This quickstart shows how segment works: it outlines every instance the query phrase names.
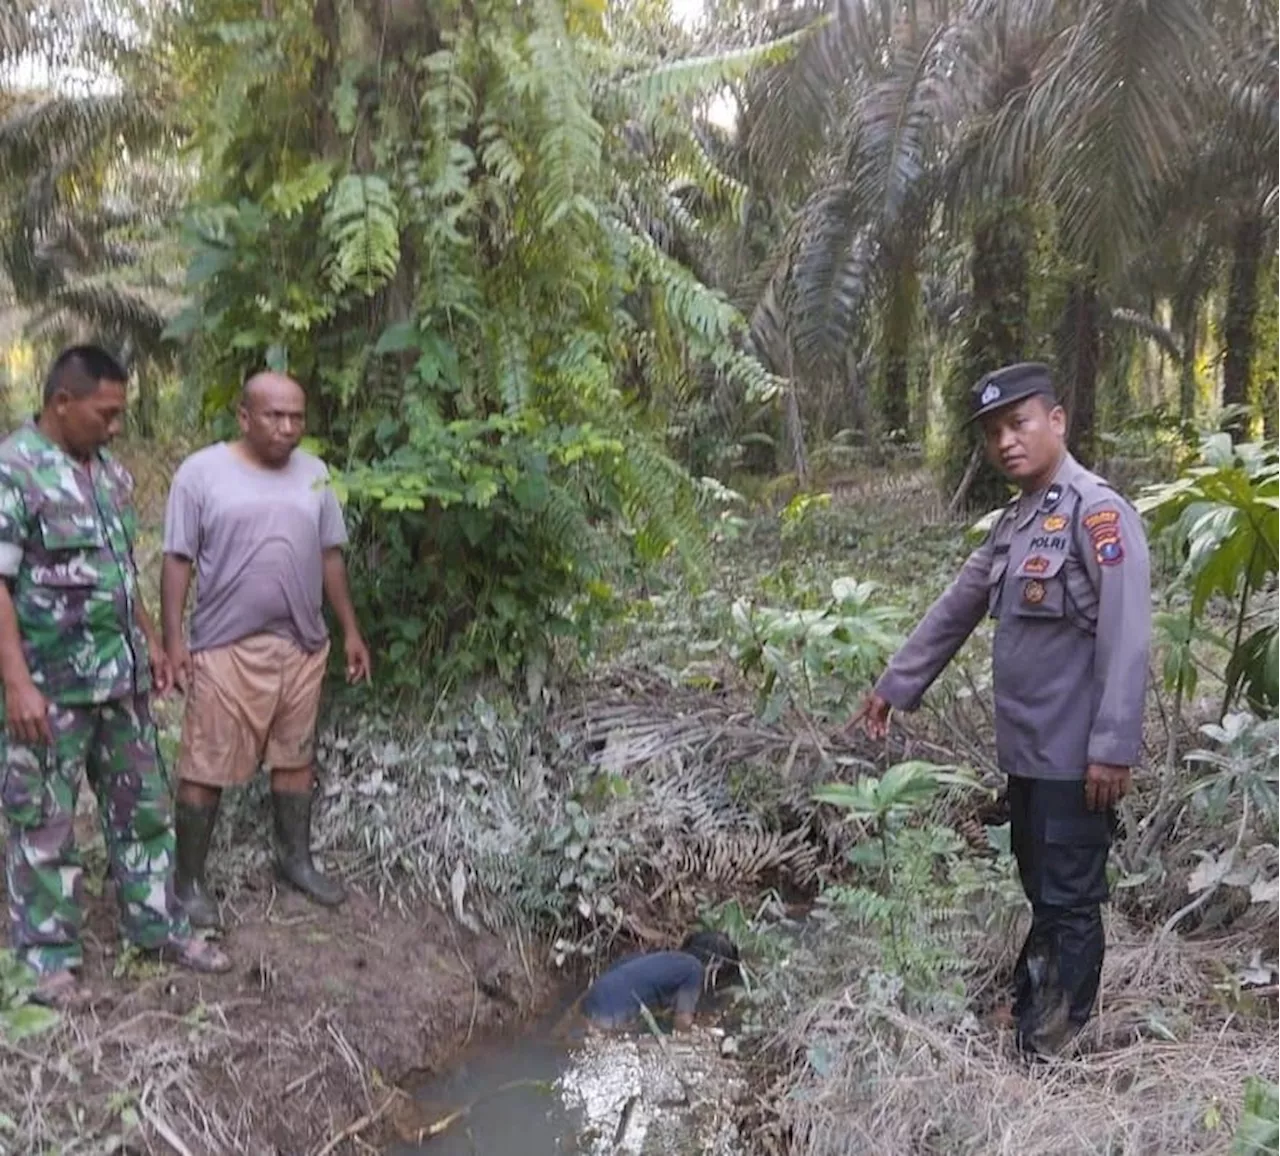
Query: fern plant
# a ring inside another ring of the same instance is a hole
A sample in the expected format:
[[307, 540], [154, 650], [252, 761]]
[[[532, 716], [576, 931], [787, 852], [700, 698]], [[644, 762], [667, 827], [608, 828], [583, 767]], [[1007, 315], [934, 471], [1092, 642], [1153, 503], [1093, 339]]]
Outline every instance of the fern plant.
[[865, 776], [852, 784], [830, 784], [814, 792], [814, 800], [837, 807], [868, 835], [848, 852], [854, 881], [827, 887], [820, 900], [830, 914], [870, 933], [878, 946], [881, 972], [895, 980], [888, 988], [922, 1005], [944, 1003], [963, 994], [963, 979], [971, 966], [963, 950], [984, 928], [976, 916], [985, 909], [990, 917], [1000, 916], [1017, 899], [1009, 885], [1008, 858], [994, 864], [965, 855], [966, 843], [954, 830], [927, 819], [926, 813], [943, 789], [968, 791], [979, 788], [972, 776], [956, 769], [913, 760], [892, 766], [883, 777]]
[[330, 280], [335, 291], [341, 293], [349, 287], [357, 288], [366, 295], [371, 295], [394, 276], [399, 260], [398, 213], [387, 183], [381, 177], [351, 174], [343, 178], [332, 191], [322, 225], [322, 232], [332, 247], [329, 263]]

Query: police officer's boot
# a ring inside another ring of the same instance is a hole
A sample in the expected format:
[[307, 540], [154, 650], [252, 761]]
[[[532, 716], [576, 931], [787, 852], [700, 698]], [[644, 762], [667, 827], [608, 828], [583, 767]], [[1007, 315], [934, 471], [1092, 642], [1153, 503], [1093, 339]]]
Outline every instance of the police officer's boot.
[[199, 928], [220, 928], [220, 918], [217, 905], [206, 889], [204, 882], [205, 864], [219, 808], [218, 802], [209, 807], [180, 802], [176, 804], [175, 824], [176, 834], [176, 853], [175, 892], [186, 913], [192, 926]]
[[324, 906], [339, 906], [347, 897], [341, 884], [318, 871], [312, 861], [310, 847], [310, 827], [312, 791], [300, 793], [273, 792], [274, 825], [277, 844], [277, 868], [281, 877], [314, 901]]

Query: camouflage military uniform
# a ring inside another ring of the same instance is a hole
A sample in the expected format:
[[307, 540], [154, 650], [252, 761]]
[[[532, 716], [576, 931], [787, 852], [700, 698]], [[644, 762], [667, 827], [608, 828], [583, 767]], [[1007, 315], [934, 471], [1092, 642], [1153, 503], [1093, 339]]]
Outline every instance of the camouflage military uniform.
[[171, 790], [157, 763], [154, 728], [147, 701], [150, 679], [147, 643], [137, 623], [137, 577], [132, 554], [135, 525], [131, 479], [122, 465], [103, 450], [91, 467], [78, 466], [30, 422], [0, 443], [0, 573], [8, 578], [27, 664], [34, 684], [49, 701], [52, 747], [26, 745], [5, 734], [0, 799], [9, 828], [6, 856], [13, 947], [35, 970], [48, 972], [79, 965], [83, 870], [72, 829], [82, 767], [96, 792], [126, 939], [144, 948], [157, 947], [171, 936], [187, 934], [186, 920], [172, 893], [173, 832]]

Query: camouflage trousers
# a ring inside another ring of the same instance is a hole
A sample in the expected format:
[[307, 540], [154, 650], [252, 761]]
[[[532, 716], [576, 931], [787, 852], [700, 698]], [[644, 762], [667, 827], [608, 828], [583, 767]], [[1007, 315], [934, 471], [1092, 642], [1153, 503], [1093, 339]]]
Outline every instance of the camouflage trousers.
[[53, 745], [30, 746], [4, 735], [0, 797], [8, 827], [6, 863], [12, 948], [38, 973], [77, 967], [82, 962], [83, 866], [72, 829], [82, 769], [95, 791], [119, 907], [122, 938], [142, 948], [155, 948], [172, 935], [187, 934], [188, 925], [173, 889], [174, 836], [171, 789], [158, 764], [154, 726], [145, 696], [111, 701], [97, 706], [51, 705], [49, 714]]

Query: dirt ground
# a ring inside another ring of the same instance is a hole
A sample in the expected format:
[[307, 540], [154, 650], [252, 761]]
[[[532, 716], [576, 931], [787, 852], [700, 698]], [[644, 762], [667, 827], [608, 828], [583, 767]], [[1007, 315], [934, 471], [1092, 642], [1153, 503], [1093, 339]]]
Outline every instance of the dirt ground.
[[228, 903], [225, 945], [236, 965], [227, 976], [197, 976], [120, 953], [110, 886], [89, 903], [84, 977], [96, 996], [90, 1008], [69, 1016], [57, 1030], [11, 1045], [0, 1042], [0, 1152], [130, 1152], [267, 1156], [367, 1152], [396, 1135], [410, 1136], [420, 1124], [397, 1085], [429, 1072], [472, 1039], [511, 1027], [543, 994], [533, 973], [495, 939], [475, 935], [430, 906], [394, 911], [357, 892], [337, 911], [322, 910], [264, 875]]

